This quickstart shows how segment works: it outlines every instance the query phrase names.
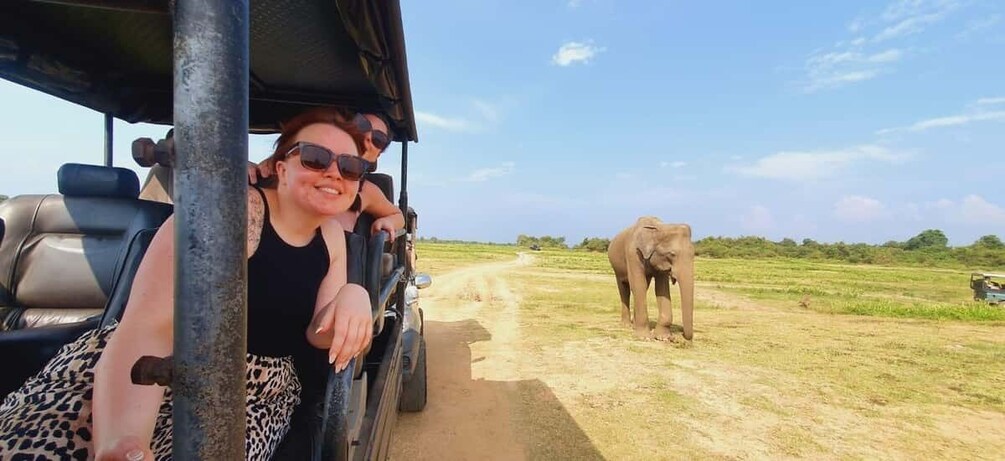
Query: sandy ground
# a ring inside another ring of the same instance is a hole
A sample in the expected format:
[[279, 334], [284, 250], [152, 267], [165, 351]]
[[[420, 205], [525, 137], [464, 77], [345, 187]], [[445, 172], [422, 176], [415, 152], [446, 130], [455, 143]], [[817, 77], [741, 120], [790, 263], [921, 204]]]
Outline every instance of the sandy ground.
[[[638, 362], [627, 362], [615, 341], [600, 337], [558, 350], [525, 350], [520, 325], [520, 296], [505, 274], [527, 269], [534, 257], [523, 253], [517, 260], [471, 266], [435, 277], [433, 285], [421, 293], [426, 325], [429, 401], [423, 413], [401, 414], [394, 433], [391, 460], [436, 460], [604, 459], [597, 445], [608, 447], [619, 442], [586, 435], [582, 418], [601, 417], [633, 404], [630, 396], [621, 401], [589, 396], [610, 395], [611, 389], [646, 387], [637, 381]], [[944, 440], [955, 440], [967, 447], [984, 446], [989, 460], [1005, 453], [1005, 414], [934, 405], [925, 408], [926, 416], [933, 417], [931, 426], [913, 427], [909, 408], [878, 408], [869, 420], [843, 406], [841, 393], [823, 386], [814, 392], [803, 392], [803, 383], [756, 368], [686, 360], [675, 360], [667, 372], [658, 377], [674, 392], [697, 401], [701, 417], [688, 424], [689, 444], [699, 455], [725, 459], [806, 458], [865, 458], [907, 459], [896, 452], [917, 453], [918, 446], [898, 446], [905, 434], [936, 430], [942, 437], [929, 448], [920, 447], [938, 458], [958, 458]], [[832, 324], [821, 330], [816, 317], [782, 311], [745, 298], [698, 285], [697, 299], [744, 316], [755, 310], [762, 316], [782, 316], [809, 338], [819, 333], [821, 340], [829, 340], [829, 330], [846, 328], [870, 335], [872, 327], [853, 316], [825, 318]], [[535, 445], [555, 444], [553, 433], [544, 441], [527, 430], [534, 427], [557, 427], [562, 440], [558, 451]], [[951, 334], [994, 338], [998, 334], [962, 323], [949, 327]], [[555, 373], [563, 368], [571, 371], [585, 362], [605, 373]], [[656, 458], [692, 458], [687, 453], [665, 454]], [[520, 414], [532, 414], [545, 421], [521, 421]], [[528, 413], [527, 402], [540, 407]]]

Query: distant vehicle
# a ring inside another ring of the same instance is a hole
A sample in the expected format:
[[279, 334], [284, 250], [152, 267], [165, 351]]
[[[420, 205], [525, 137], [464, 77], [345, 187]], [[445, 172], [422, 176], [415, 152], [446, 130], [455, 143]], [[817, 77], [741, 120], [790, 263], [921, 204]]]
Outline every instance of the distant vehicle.
[[540, 251], [541, 249], [541, 247], [537, 244], [532, 244], [529, 248], [533, 251]]
[[1001, 304], [1005, 303], [1005, 274], [995, 273], [975, 273], [971, 273], [971, 280], [970, 285], [973, 291], [975, 301], [985, 301], [991, 304]]

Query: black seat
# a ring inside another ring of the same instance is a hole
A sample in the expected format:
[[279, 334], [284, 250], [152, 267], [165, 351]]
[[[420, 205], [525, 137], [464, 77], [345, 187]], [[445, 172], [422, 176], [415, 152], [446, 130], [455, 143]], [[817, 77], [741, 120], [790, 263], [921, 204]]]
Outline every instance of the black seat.
[[101, 319], [108, 312], [121, 313], [127, 299], [133, 275], [154, 232], [172, 212], [172, 206], [137, 199], [140, 184], [134, 172], [127, 169], [66, 163], [58, 172], [59, 195], [28, 195], [14, 197], [0, 204], [0, 222], [4, 222], [5, 234], [0, 244], [0, 358], [6, 370], [0, 382], [0, 395], [6, 394], [48, 361], [61, 346], [87, 331], [113, 318]]

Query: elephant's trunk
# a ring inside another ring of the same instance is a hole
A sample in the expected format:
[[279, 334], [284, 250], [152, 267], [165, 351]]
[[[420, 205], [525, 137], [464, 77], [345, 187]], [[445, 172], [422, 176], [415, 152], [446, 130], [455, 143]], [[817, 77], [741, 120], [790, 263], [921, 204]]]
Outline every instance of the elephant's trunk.
[[694, 277], [693, 268], [689, 267], [677, 272], [676, 279], [680, 292], [682, 316], [683, 333], [684, 339], [691, 340], [693, 336], [693, 319], [694, 297]]

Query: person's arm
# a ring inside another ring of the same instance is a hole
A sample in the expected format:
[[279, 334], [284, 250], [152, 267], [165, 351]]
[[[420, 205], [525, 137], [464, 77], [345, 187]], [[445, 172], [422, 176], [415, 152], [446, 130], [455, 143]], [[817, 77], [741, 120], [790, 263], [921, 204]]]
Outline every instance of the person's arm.
[[131, 383], [130, 371], [134, 363], [143, 355], [162, 357], [171, 356], [173, 345], [174, 264], [174, 227], [172, 216], [162, 226], [153, 239], [138, 269], [127, 306], [120, 324], [112, 334], [96, 366], [93, 399], [93, 416], [94, 446], [97, 459], [120, 459], [130, 451], [139, 450], [144, 453], [144, 459], [153, 460], [150, 445], [158, 410], [163, 398], [164, 388], [157, 386], [142, 386]]
[[391, 238], [397, 230], [405, 228], [405, 219], [400, 209], [387, 199], [382, 190], [377, 186], [369, 182], [365, 182], [361, 191], [362, 211], [376, 218], [371, 227], [372, 234], [375, 234], [383, 230], [387, 232]]
[[[120, 324], [112, 334], [95, 370], [93, 411], [94, 446], [97, 460], [136, 460], [135, 456], [127, 458], [136, 449], [144, 454], [143, 460], [154, 460], [150, 448], [158, 410], [163, 399], [164, 387], [132, 385], [130, 374], [133, 364], [143, 355], [163, 357], [173, 354], [174, 267], [174, 227], [172, 216], [162, 225], [152, 241], [138, 269], [127, 306]], [[263, 221], [264, 207], [261, 196], [255, 191], [248, 190], [248, 257], [257, 250]]]
[[329, 350], [329, 362], [333, 364], [337, 372], [345, 368], [350, 360], [361, 352], [370, 343], [373, 322], [368, 292], [361, 285], [347, 283], [347, 272], [345, 251], [346, 245], [343, 230], [336, 220], [330, 219], [322, 226], [322, 233], [329, 251], [330, 265], [328, 272], [322, 282], [317, 295], [314, 317], [306, 332], [308, 342], [316, 348]]

